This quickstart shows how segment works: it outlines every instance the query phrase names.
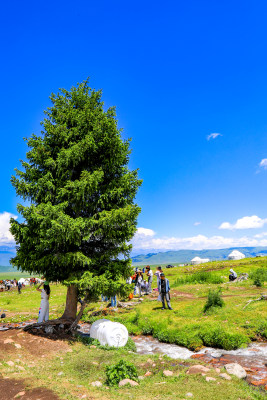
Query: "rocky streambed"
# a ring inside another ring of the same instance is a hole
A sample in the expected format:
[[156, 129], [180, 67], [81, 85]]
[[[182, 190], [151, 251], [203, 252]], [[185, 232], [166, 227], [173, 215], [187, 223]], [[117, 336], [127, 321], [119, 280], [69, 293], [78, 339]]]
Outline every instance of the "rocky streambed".
[[243, 367], [247, 374], [247, 381], [256, 386], [267, 386], [267, 343], [254, 342], [245, 348], [229, 351], [220, 349], [208, 348], [209, 347], [204, 348], [198, 352], [193, 352], [183, 347], [173, 344], [162, 343], [150, 336], [138, 336], [132, 338], [136, 344], [137, 352], [141, 354], [163, 354], [175, 359], [198, 359], [215, 367], [222, 367], [227, 364], [232, 363], [237, 363]]

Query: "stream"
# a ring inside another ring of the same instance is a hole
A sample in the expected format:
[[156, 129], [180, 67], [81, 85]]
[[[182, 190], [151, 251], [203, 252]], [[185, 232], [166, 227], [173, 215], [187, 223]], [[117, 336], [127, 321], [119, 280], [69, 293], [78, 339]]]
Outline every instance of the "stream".
[[156, 339], [150, 336], [138, 336], [136, 337], [132, 337], [136, 345], [137, 353], [144, 354], [163, 354], [175, 359], [182, 359], [184, 360], [192, 358], [211, 364], [214, 367], [222, 367], [228, 363], [238, 363], [247, 371], [247, 380], [254, 385], [267, 385], [267, 343], [253, 342], [248, 347], [230, 351], [206, 347], [197, 352], [190, 351], [186, 348], [173, 344], [169, 344], [160, 342]]

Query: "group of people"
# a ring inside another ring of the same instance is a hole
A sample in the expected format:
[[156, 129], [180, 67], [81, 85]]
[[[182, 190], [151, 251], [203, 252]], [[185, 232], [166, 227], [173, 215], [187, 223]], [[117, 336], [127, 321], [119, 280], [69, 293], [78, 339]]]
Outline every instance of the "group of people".
[[11, 280], [5, 279], [7, 280], [0, 280], [0, 291], [8, 290], [12, 289], [10, 288], [16, 286], [17, 282], [16, 279], [12, 280]]
[[[134, 273], [128, 281], [128, 283], [135, 283], [134, 290], [134, 295], [142, 296], [142, 291], [144, 295], [149, 295], [152, 291], [153, 272], [150, 267], [151, 266], [146, 266], [143, 270], [136, 268]], [[159, 266], [154, 274], [157, 278], [157, 288], [159, 295], [158, 300], [162, 302], [162, 309], [166, 309], [165, 300], [168, 308], [172, 310], [170, 299], [170, 287], [169, 280], [165, 276], [163, 272], [161, 267]], [[147, 276], [147, 280], [144, 279], [144, 275]]]

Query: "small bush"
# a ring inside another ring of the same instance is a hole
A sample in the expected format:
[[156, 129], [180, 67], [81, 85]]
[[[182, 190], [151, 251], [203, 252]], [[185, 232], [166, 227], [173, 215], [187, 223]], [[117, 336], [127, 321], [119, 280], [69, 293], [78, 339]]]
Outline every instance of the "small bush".
[[207, 301], [204, 306], [204, 310], [203, 308], [204, 313], [210, 309], [212, 308], [219, 307], [223, 307], [224, 303], [224, 302], [221, 296], [221, 288], [217, 289], [219, 290], [209, 290]]
[[118, 386], [119, 382], [124, 379], [131, 379], [137, 381], [138, 381], [138, 376], [136, 368], [132, 363], [127, 362], [123, 360], [120, 360], [117, 364], [109, 366], [106, 366], [106, 384], [110, 386]]
[[262, 277], [258, 276], [257, 275], [254, 279], [253, 284], [258, 287], [262, 287], [264, 283], [264, 279], [263, 281]]
[[258, 268], [258, 269], [250, 273], [249, 276], [253, 281], [253, 284], [259, 287], [263, 286], [265, 281], [267, 281], [267, 268]]

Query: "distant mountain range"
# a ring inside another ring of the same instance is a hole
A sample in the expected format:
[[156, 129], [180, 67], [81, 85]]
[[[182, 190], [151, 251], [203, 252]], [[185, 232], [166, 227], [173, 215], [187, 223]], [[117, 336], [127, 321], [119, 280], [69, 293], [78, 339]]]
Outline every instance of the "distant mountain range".
[[228, 255], [234, 250], [238, 250], [243, 253], [247, 257], [254, 257], [260, 254], [263, 254], [267, 256], [267, 247], [236, 247], [234, 248], [221, 249], [213, 250], [184, 250], [161, 252], [155, 253], [143, 254], [132, 257], [132, 261], [133, 265], [155, 264], [180, 263], [189, 263], [193, 258], [197, 256], [201, 258], [208, 258], [212, 261], [219, 260], [223, 260], [227, 259]]
[[[267, 247], [234, 247], [236, 248], [231, 248], [212, 250], [214, 249], [206, 250], [186, 250], [170, 251], [154, 253], [142, 254], [137, 255], [132, 257], [132, 261], [133, 265], [156, 264], [160, 264], [189, 263], [193, 258], [197, 256], [201, 258], [208, 258], [212, 261], [219, 260], [224, 260], [228, 258], [229, 253], [234, 250], [238, 250], [243, 253], [247, 257], [254, 257], [260, 254], [263, 254], [267, 256]], [[14, 247], [8, 247], [0, 246], [0, 272], [14, 271], [10, 264], [10, 258], [15, 256], [16, 252]]]

